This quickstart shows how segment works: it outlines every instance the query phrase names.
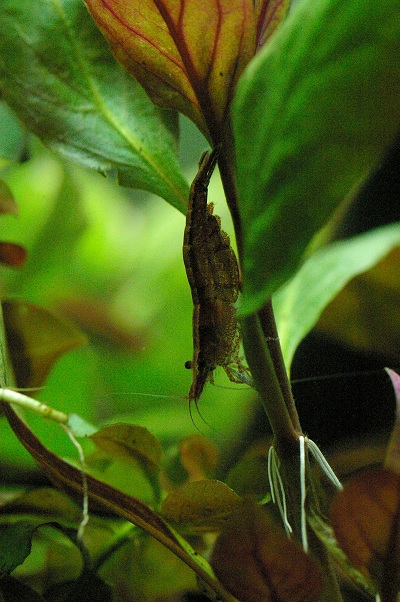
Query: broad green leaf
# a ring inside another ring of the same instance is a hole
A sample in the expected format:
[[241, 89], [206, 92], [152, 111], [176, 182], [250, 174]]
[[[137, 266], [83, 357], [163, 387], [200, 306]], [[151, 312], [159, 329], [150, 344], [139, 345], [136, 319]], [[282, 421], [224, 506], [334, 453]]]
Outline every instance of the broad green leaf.
[[87, 421], [83, 419], [83, 418], [76, 414], [73, 413], [68, 415], [68, 426], [76, 437], [88, 437], [97, 431], [97, 428]]
[[400, 330], [400, 315], [398, 310], [400, 301], [400, 283], [399, 276], [400, 246], [396, 246], [393, 250], [370, 269], [350, 281], [336, 296], [328, 305], [318, 320], [316, 328], [319, 333], [334, 339], [344, 345], [365, 353], [379, 354], [388, 358], [392, 358], [391, 364], [397, 366], [399, 346], [398, 334]]
[[295, 272], [312, 237], [328, 220], [338, 205], [375, 166], [394, 137], [400, 123], [400, 25], [397, 0], [346, 2], [339, 0], [299, 0], [281, 27], [250, 64], [239, 82], [232, 112], [236, 147], [239, 202], [243, 225], [244, 247], [243, 270], [244, 287], [242, 314], [253, 313]]
[[192, 0], [142, 0], [138, 3], [127, 0], [115, 0], [105, 3], [100, 0], [85, 0], [91, 13], [110, 43], [117, 57], [142, 84], [154, 101], [161, 106], [177, 109], [193, 120], [204, 134], [218, 143], [236, 82], [244, 68], [255, 52], [256, 34], [254, 0], [204, 0], [200, 3]]
[[287, 367], [289, 368], [298, 345], [313, 327], [324, 309], [346, 284], [350, 279], [368, 270], [383, 258], [389, 251], [400, 245], [400, 224], [396, 223], [376, 229], [349, 239], [330, 244], [322, 248], [310, 256], [292, 279], [277, 291], [273, 298], [274, 309], [283, 353]]
[[88, 14], [82, 0], [48, 0], [39, 3], [34, 0], [3, 0], [0, 9], [0, 90], [5, 101], [12, 107], [28, 129], [37, 134], [45, 143], [76, 161], [103, 172], [116, 171], [121, 184], [148, 190], [164, 198], [181, 211], [185, 210], [188, 187], [178, 167], [176, 153], [177, 115], [159, 110], [152, 104], [139, 84], [130, 77], [114, 59], [105, 41]]

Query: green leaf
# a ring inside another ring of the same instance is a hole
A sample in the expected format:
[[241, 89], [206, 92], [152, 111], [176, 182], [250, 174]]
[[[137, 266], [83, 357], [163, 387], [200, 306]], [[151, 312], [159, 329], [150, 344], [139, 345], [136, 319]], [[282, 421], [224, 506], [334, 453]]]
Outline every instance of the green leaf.
[[121, 184], [148, 190], [161, 196], [181, 211], [185, 211], [188, 186], [178, 166], [176, 156], [177, 117], [175, 113], [162, 111], [153, 105], [137, 82], [132, 79], [114, 59], [105, 41], [88, 14], [81, 0], [54, 0], [38, 3], [34, 0], [3, 0], [0, 10], [0, 93], [29, 129], [38, 135], [45, 143], [78, 162], [104, 172], [116, 171]]
[[38, 523], [21, 520], [14, 524], [6, 525], [0, 525], [0, 572], [5, 573], [10, 573], [25, 560], [30, 553], [33, 534], [39, 525]]
[[400, 123], [400, 62], [400, 25], [397, 0], [346, 2], [339, 0], [304, 0], [296, 3], [288, 18], [248, 67], [239, 83], [232, 111], [236, 146], [238, 190], [244, 237], [244, 255], [243, 268], [244, 288], [242, 314], [246, 315], [255, 311], [295, 272], [312, 237], [328, 220], [336, 208], [358, 183], [370, 173], [392, 141]]
[[69, 526], [72, 524], [79, 524], [82, 517], [82, 509], [63, 493], [53, 488], [47, 487], [40, 487], [40, 488], [25, 492], [0, 508], [0, 514], [2, 518], [13, 515], [15, 517], [19, 515], [25, 516], [29, 515], [38, 519], [42, 522], [44, 517], [51, 522], [58, 521]]
[[113, 458], [128, 459], [133, 459], [139, 462], [145, 469], [154, 474], [159, 473], [161, 462], [161, 456], [162, 450], [159, 442], [151, 434], [147, 429], [141, 426], [120, 423], [106, 426], [95, 433], [91, 435], [91, 439], [99, 449], [101, 449]]
[[370, 269], [395, 247], [400, 246], [400, 223], [382, 227], [349, 239], [330, 244], [322, 248], [311, 256], [292, 279], [277, 291], [273, 298], [274, 309], [283, 353], [287, 367], [289, 368], [295, 351], [301, 341], [313, 327], [324, 309], [350, 279]]
[[[21, 159], [25, 148], [26, 140], [26, 132], [24, 128], [10, 108], [2, 101], [0, 103], [0, 159], [5, 159], [11, 161], [17, 161]], [[2, 163], [0, 160], [0, 166]]]
[[90, 436], [97, 431], [97, 428], [76, 414], [73, 413], [68, 415], [68, 426], [76, 437], [86, 437]]
[[189, 528], [195, 532], [220, 530], [235, 511], [242, 507], [242, 499], [224, 483], [217, 480], [205, 479], [198, 481], [190, 482], [171, 491], [162, 503], [161, 514], [171, 523]]

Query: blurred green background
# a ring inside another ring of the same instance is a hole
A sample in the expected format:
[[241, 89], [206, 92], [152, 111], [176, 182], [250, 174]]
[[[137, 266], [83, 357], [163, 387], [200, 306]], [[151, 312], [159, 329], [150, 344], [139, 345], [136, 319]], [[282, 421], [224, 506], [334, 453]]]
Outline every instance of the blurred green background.
[[[208, 385], [199, 404], [200, 416], [193, 406], [191, 416], [187, 398], [192, 375], [183, 365], [192, 355], [191, 325], [192, 303], [182, 258], [184, 216], [164, 201], [145, 192], [125, 189], [101, 175], [66, 161], [45, 148], [34, 138], [24, 139], [24, 134], [7, 108], [3, 107], [3, 150], [8, 146], [1, 176], [11, 189], [19, 207], [19, 216], [3, 215], [0, 222], [0, 239], [20, 243], [28, 249], [28, 261], [22, 269], [0, 268], [0, 290], [3, 298], [17, 297], [55, 311], [71, 320], [87, 334], [90, 342], [87, 346], [67, 354], [54, 366], [44, 388], [36, 396], [53, 407], [68, 413], [73, 412], [96, 424], [113, 421], [127, 421], [145, 426], [166, 446], [174, 444], [183, 436], [199, 430], [227, 450], [240, 440], [252, 411], [254, 397], [246, 387], [231, 384], [221, 369], [215, 373], [216, 386]], [[193, 179], [201, 153], [207, 148], [207, 143], [186, 119], [181, 119], [181, 164], [189, 182]], [[32, 465], [30, 458], [16, 439], [4, 418], [0, 422], [1, 451], [0, 457], [5, 479], [11, 467]], [[28, 418], [35, 431], [55, 452], [64, 455], [75, 455], [75, 451], [56, 426], [47, 424], [40, 418], [33, 416]], [[222, 220], [223, 228], [229, 232], [231, 228], [219, 181], [216, 176], [209, 187], [209, 196]], [[24, 161], [11, 161], [22, 154]]]

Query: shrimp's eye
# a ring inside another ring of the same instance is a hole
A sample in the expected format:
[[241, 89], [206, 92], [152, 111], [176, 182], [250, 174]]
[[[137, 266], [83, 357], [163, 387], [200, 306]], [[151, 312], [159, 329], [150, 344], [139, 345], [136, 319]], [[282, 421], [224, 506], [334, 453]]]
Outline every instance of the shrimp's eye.
[[184, 365], [186, 369], [192, 369], [192, 361], [188, 360], [189, 361], [186, 361]]

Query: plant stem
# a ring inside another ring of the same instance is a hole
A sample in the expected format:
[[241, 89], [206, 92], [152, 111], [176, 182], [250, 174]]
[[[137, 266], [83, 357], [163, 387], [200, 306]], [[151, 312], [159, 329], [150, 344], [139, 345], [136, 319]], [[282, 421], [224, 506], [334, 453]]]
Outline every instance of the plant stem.
[[291, 388], [290, 382], [284, 361], [275, 320], [272, 303], [269, 299], [259, 311], [258, 314], [263, 332], [270, 352], [280, 386], [290, 418], [295, 429], [301, 434], [301, 427]]
[[263, 333], [259, 318], [255, 313], [243, 319], [241, 329], [245, 354], [256, 388], [259, 393], [276, 440], [289, 442], [291, 448], [293, 444], [297, 447], [297, 442], [299, 434], [294, 427], [285, 402], [280, 384], [277, 377], [273, 361]]
[[[295, 536], [301, 541], [302, 522], [301, 517], [303, 511], [300, 488], [299, 438], [302, 434], [301, 427], [284, 362], [278, 335], [271, 301], [269, 300], [259, 312], [243, 318], [241, 325], [241, 331], [245, 355], [256, 388], [260, 397], [274, 435], [274, 444], [281, 466], [289, 516]], [[228, 205], [230, 210], [235, 231], [240, 267], [243, 265], [243, 242], [235, 175], [235, 157], [232, 134], [228, 125], [222, 139], [217, 140], [222, 145], [219, 157], [219, 169]], [[321, 602], [338, 602], [342, 600], [335, 573], [333, 569], [326, 549], [313, 533], [309, 535], [310, 551], [320, 561], [323, 572], [324, 587]], [[312, 474], [308, 469], [307, 474], [306, 491], [315, 491]]]
[[218, 165], [226, 200], [231, 216], [235, 232], [235, 236], [239, 259], [239, 264], [241, 268], [243, 253], [243, 241], [241, 221], [239, 212], [235, 170], [235, 151], [233, 141], [233, 135], [231, 125], [228, 119], [221, 134], [213, 140], [214, 146], [221, 145], [218, 160]]

